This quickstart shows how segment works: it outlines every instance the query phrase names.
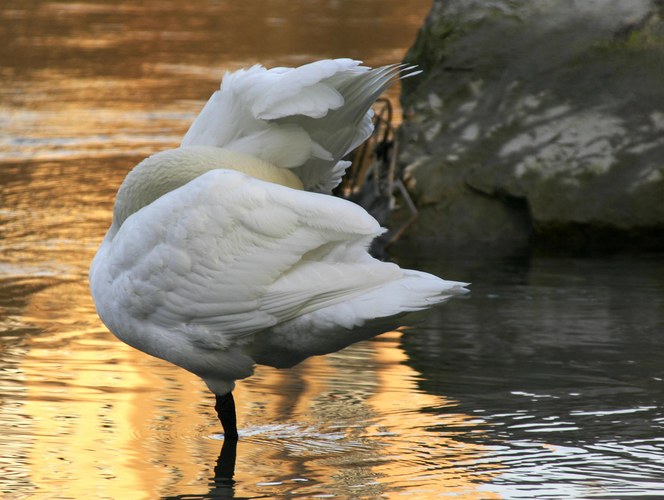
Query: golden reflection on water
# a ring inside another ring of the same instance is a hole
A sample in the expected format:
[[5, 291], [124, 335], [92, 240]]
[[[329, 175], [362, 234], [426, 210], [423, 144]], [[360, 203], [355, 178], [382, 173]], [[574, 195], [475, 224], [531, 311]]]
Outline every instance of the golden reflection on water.
[[[220, 429], [212, 408], [212, 398], [200, 380], [184, 371], [129, 348], [107, 333], [97, 319], [84, 282], [72, 282], [49, 287], [33, 294], [23, 310], [31, 325], [49, 334], [31, 336], [16, 355], [8, 378], [19, 384], [12, 396], [15, 406], [1, 409], [2, 421], [21, 420], [19, 432], [3, 440], [4, 456], [14, 457], [15, 461], [5, 465], [16, 479], [0, 479], [1, 488], [53, 497], [155, 498], [164, 495], [205, 493], [221, 443], [209, 437]], [[407, 365], [408, 359], [398, 343], [402, 332], [391, 332], [374, 341], [357, 344], [339, 353], [310, 359], [289, 371], [259, 367], [255, 376], [239, 383], [236, 390], [241, 432], [234, 489], [237, 496], [296, 494], [334, 494], [351, 497], [405, 494], [420, 498], [434, 497], [443, 492], [461, 498], [492, 498], [490, 493], [477, 488], [500, 472], [495, 464], [482, 464], [489, 451], [469, 440], [474, 418], [453, 411], [455, 402], [421, 392], [416, 385], [419, 374]], [[70, 310], [54, 321], [50, 312], [57, 310]]]

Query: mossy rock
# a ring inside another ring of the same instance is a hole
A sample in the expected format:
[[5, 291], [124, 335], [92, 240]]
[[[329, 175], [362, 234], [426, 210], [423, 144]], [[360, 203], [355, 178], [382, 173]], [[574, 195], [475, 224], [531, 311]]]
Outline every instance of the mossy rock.
[[[617, 0], [610, 2], [580, 2], [557, 0], [534, 2], [523, 0], [480, 2], [457, 0], [436, 0], [406, 62], [421, 65], [424, 75], [406, 80], [403, 90], [404, 123], [400, 133], [402, 148], [400, 159], [422, 216], [409, 235], [414, 238], [442, 234], [441, 245], [456, 242], [503, 245], [508, 238], [518, 247], [526, 241], [533, 245], [562, 247], [627, 248], [664, 249], [664, 21], [664, 10], [658, 3], [638, 0]], [[561, 234], [586, 236], [563, 238]]]

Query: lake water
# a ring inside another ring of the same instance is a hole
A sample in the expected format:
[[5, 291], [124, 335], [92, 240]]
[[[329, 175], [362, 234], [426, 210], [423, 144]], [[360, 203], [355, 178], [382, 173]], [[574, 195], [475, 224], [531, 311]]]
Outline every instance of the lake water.
[[239, 383], [236, 392], [241, 438], [236, 450], [223, 448], [211, 395], [197, 377], [125, 346], [106, 331], [97, 317], [87, 287], [87, 267], [110, 222], [114, 193], [128, 170], [148, 153], [175, 146], [224, 71], [252, 64], [291, 65], [325, 57], [351, 56], [375, 65], [400, 61], [428, 10], [428, 1], [199, 1], [79, 1], [3, 0], [0, 4], [0, 472], [0, 490], [5, 498], [415, 498], [664, 498], [664, 257], [652, 255], [577, 259], [569, 257], [437, 257], [436, 249], [398, 257], [401, 263], [473, 284], [471, 295], [442, 305], [413, 330], [390, 332], [328, 356], [311, 358], [289, 371], [259, 367], [253, 377]]

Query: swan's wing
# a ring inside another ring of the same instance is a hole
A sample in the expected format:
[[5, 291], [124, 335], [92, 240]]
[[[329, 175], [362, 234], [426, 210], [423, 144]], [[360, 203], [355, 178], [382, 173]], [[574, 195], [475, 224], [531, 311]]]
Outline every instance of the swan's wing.
[[306, 190], [329, 193], [339, 182], [348, 164], [339, 160], [369, 137], [373, 129], [371, 107], [376, 98], [397, 79], [415, 74], [410, 67], [395, 65], [372, 69], [362, 66], [360, 62], [348, 59], [320, 60], [297, 68], [275, 68], [268, 70], [259, 65], [225, 75], [220, 90], [213, 94], [186, 134], [181, 145], [207, 145], [220, 147], [252, 155], [281, 167], [293, 168], [302, 180]]
[[344, 104], [344, 97], [325, 80], [339, 74], [361, 74], [369, 69], [360, 66], [360, 62], [347, 59], [319, 61], [296, 68], [274, 68], [269, 70], [259, 65], [224, 75], [220, 90], [214, 92], [183, 138], [181, 146], [204, 145], [220, 147], [252, 155], [278, 166], [290, 168], [301, 165], [311, 158], [320, 157], [332, 162], [332, 154], [314, 142], [307, 130], [296, 124], [281, 123], [277, 120], [289, 116], [300, 115], [315, 119], [323, 117], [332, 109], [337, 109]]
[[[344, 106], [332, 109], [322, 118], [315, 120], [299, 115], [282, 118], [282, 122], [297, 124], [307, 131], [314, 142], [321, 145], [325, 150], [331, 152], [335, 162], [344, 157], [369, 138], [374, 128], [372, 120], [373, 116], [372, 106], [378, 97], [397, 80], [418, 74], [414, 67], [402, 65], [389, 65], [354, 74], [345, 72], [341, 72], [328, 79], [327, 83], [335, 88], [344, 97]], [[312, 155], [304, 164], [293, 169], [302, 181], [306, 189], [317, 192], [328, 193], [337, 186], [350, 163], [346, 162], [333, 163]]]
[[127, 218], [111, 241], [105, 258], [112, 294], [118, 302], [116, 310], [186, 336], [193, 342], [210, 348], [224, 347], [246, 334], [270, 327], [300, 315], [342, 301], [388, 282], [401, 272], [397, 266], [376, 261], [367, 254], [366, 247], [381, 230], [377, 222], [359, 206], [335, 197], [294, 190], [261, 181], [230, 170], [214, 170], [169, 193]]

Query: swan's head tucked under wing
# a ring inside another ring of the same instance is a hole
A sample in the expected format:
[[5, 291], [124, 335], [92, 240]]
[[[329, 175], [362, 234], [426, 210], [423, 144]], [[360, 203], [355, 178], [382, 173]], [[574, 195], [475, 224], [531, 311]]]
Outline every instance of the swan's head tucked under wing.
[[116, 231], [129, 216], [167, 193], [184, 185], [201, 175], [213, 169], [225, 169], [239, 171], [258, 179], [296, 189], [303, 189], [302, 182], [291, 170], [274, 166], [253, 156], [221, 148], [205, 146], [188, 146], [160, 152], [149, 157], [138, 164], [126, 177], [119, 189], [114, 207], [113, 224]]
[[227, 438], [235, 440], [238, 436], [232, 392], [235, 381], [250, 376], [255, 363], [287, 367], [313, 354], [323, 354], [393, 328], [392, 321], [406, 313], [423, 310], [467, 291], [462, 284], [374, 259], [367, 251], [370, 241], [382, 233], [379, 223], [360, 206], [330, 195], [349, 163], [341, 159], [369, 137], [373, 129], [370, 106], [393, 81], [417, 74], [416, 68], [393, 65], [372, 69], [350, 59], [322, 60], [296, 68], [265, 69], [259, 65], [227, 75], [187, 132], [181, 147], [157, 153], [141, 162], [127, 175], [117, 194], [112, 224], [90, 267], [90, 287], [100, 318], [119, 339], [144, 352], [173, 363], [201, 377], [215, 394], [217, 412]]

